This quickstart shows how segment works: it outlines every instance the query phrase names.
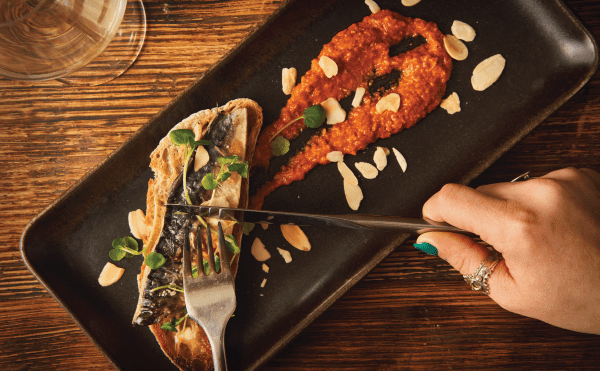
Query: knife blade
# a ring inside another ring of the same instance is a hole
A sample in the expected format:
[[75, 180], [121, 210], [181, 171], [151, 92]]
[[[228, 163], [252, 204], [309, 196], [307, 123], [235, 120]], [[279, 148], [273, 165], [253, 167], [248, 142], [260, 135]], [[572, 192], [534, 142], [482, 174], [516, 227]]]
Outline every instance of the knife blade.
[[315, 214], [275, 211], [244, 209], [239, 208], [177, 204], [166, 204], [164, 205], [189, 212], [197, 210], [196, 214], [208, 217], [229, 218], [241, 219], [235, 215], [243, 212], [243, 222], [256, 223], [291, 224], [302, 226], [313, 226], [336, 227], [373, 230], [391, 232], [404, 232], [420, 234], [433, 231], [439, 231], [457, 233], [470, 236], [477, 236], [469, 231], [458, 228], [446, 223], [438, 222], [425, 218], [416, 218], [392, 216], [356, 214], [333, 215]]

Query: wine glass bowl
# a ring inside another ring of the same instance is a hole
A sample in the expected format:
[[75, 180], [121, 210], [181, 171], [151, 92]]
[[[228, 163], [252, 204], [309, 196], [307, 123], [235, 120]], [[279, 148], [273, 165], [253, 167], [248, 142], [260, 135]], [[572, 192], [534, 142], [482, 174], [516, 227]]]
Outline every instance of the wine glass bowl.
[[13, 79], [35, 81], [54, 79], [73, 84], [96, 85], [109, 81], [123, 73], [136, 59], [144, 40], [146, 27], [145, 13], [141, 1], [113, 0], [1, 0], [0, 5], [0, 75]]

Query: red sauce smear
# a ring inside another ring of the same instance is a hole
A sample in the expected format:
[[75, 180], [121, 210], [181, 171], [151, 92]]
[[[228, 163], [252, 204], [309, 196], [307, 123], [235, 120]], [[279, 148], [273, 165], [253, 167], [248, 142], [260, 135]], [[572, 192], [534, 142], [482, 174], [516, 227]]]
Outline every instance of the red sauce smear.
[[[312, 137], [303, 150], [291, 158], [272, 179], [264, 184], [251, 199], [251, 207], [258, 209], [262, 207], [265, 197], [279, 187], [304, 178], [305, 174], [318, 164], [326, 164], [330, 162], [326, 157], [329, 152], [336, 151], [353, 155], [378, 139], [388, 137], [405, 128], [409, 128], [439, 105], [452, 70], [452, 62], [443, 45], [443, 35], [434, 23], [408, 18], [388, 10], [381, 10], [335, 35], [331, 42], [325, 45], [317, 58], [312, 60], [311, 67], [294, 89], [278, 120], [265, 129], [259, 138], [252, 166], [267, 168], [272, 157], [270, 141], [276, 132], [290, 121], [302, 115], [307, 107], [320, 103], [331, 97], [339, 101], [353, 93], [359, 86], [367, 89], [361, 105], [351, 110], [345, 120]], [[401, 71], [401, 77], [397, 86], [381, 94], [370, 95], [367, 84], [375, 77], [389, 74], [394, 69]], [[415, 37], [422, 35], [428, 42], [410, 51], [391, 57], [388, 49], [409, 36]], [[387, 111], [377, 114], [376, 104], [384, 96], [391, 93], [398, 93], [402, 99], [398, 112]], [[328, 79], [317, 62], [321, 56], [327, 56], [336, 62], [339, 74]], [[306, 127], [302, 120], [298, 120], [280, 133], [289, 140], [296, 138]]]

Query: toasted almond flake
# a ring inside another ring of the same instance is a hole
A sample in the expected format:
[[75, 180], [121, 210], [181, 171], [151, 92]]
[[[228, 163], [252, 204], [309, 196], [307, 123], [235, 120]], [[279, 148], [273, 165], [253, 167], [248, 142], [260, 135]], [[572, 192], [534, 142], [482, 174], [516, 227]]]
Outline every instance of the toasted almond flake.
[[402, 4], [405, 6], [410, 7], [408, 6], [413, 6], [420, 2], [422, 0], [402, 0]]
[[[194, 332], [191, 327], [186, 327], [182, 333], [181, 333], [180, 337], [184, 340], [190, 341], [191, 340], [195, 338]], [[178, 334], [179, 336], [179, 333]]]
[[269, 252], [265, 249], [265, 246], [259, 238], [257, 237], [254, 241], [251, 247], [251, 253], [257, 261], [261, 261], [262, 262], [268, 260], [271, 256]]
[[377, 177], [378, 173], [378, 171], [376, 167], [368, 163], [364, 162], [357, 162], [356, 164], [355, 162], [355, 167], [359, 170], [363, 177], [367, 179], [373, 179]]
[[270, 223], [266, 222], [263, 222], [259, 223], [263, 229], [264, 230], [266, 230], [268, 227]]
[[204, 146], [198, 146], [194, 160], [194, 171], [196, 172], [198, 171], [208, 163], [210, 157]]
[[493, 84], [500, 76], [505, 66], [505, 60], [499, 53], [479, 63], [475, 68], [471, 80], [473, 88], [478, 91], [483, 91]]
[[392, 93], [382, 98], [376, 105], [376, 111], [380, 114], [387, 110], [394, 112], [398, 111], [401, 101], [400, 96], [396, 93]]
[[98, 281], [101, 286], [108, 286], [113, 284], [119, 280], [122, 276], [124, 272], [125, 268], [120, 268], [109, 262], [104, 266], [104, 267], [99, 277]]
[[284, 249], [277, 247], [277, 249], [283, 258], [286, 263], [289, 263], [293, 260], [292, 259], [290, 252]]
[[304, 251], [310, 251], [311, 245], [307, 237], [300, 227], [295, 225], [285, 224], [281, 224], [280, 227], [282, 233], [287, 242], [299, 250]]
[[454, 36], [452, 35], [444, 35], [444, 44], [445, 48], [448, 53], [453, 59], [461, 61], [466, 59], [468, 55], [468, 50], [464, 43]]
[[368, 5], [368, 6], [370, 10], [373, 14], [378, 12], [379, 10], [380, 12], [380, 8], [376, 2], [372, 0], [365, 0], [365, 4]]
[[267, 280], [268, 279], [264, 278], [263, 281], [262, 281], [260, 286], [262, 287], [260, 288], [264, 288], [266, 284]]
[[293, 89], [296, 84], [297, 76], [297, 72], [296, 68], [292, 67], [290, 68], [283, 68], [282, 71], [282, 89], [284, 93], [284, 94], [289, 95], [291, 94]]
[[344, 190], [345, 194], [349, 207], [353, 210], [358, 210], [358, 209], [363, 198], [363, 194], [362, 191], [358, 185], [354, 185], [344, 180]]
[[381, 147], [377, 147], [373, 158], [374, 161], [378, 170], [381, 171], [387, 166], [387, 155], [389, 154], [389, 150], [387, 148]]
[[192, 130], [194, 132], [195, 136], [195, 140], [198, 141], [202, 138], [203, 125], [199, 123], [194, 126]]
[[146, 236], [148, 232], [148, 228], [146, 225], [144, 212], [140, 209], [133, 211], [128, 214], [128, 222], [130, 229], [131, 234], [138, 239], [142, 239]]
[[449, 97], [445, 99], [440, 103], [440, 107], [446, 110], [449, 114], [453, 114], [461, 111], [459, 98], [456, 92], [453, 92]]
[[270, 272], [269, 271], [269, 267], [265, 264], [263, 262], [262, 266], [262, 270], [266, 273]]
[[337, 75], [338, 71], [338, 67], [336, 63], [332, 59], [327, 56], [322, 56], [319, 60], [319, 66], [320, 66], [327, 77], [330, 78]]
[[395, 148], [392, 148], [392, 149], [399, 164], [403, 172], [406, 172], [407, 168], [407, 162], [403, 155]]
[[332, 162], [338, 162], [343, 161], [343, 153], [340, 151], [331, 151], [333, 152], [329, 152], [326, 156], [327, 159]]
[[358, 107], [361, 103], [364, 95], [366, 91], [366, 89], [362, 87], [360, 87], [356, 89], [354, 99], [353, 97], [352, 106], [354, 107]]
[[342, 109], [338, 101], [333, 98], [329, 98], [320, 104], [325, 111], [326, 115], [327, 123], [329, 125], [333, 125], [344, 121], [346, 117], [346, 113], [344, 109]]
[[267, 217], [267, 220], [271, 220], [274, 219], [274, 216], [270, 215], [272, 216]]
[[452, 34], [457, 38], [467, 42], [473, 41], [476, 35], [475, 30], [469, 25], [461, 21], [455, 20], [451, 27]]
[[346, 181], [353, 185], [357, 186], [358, 184], [358, 180], [354, 174], [346, 164], [342, 161], [337, 163], [338, 169], [340, 173], [344, 179]]

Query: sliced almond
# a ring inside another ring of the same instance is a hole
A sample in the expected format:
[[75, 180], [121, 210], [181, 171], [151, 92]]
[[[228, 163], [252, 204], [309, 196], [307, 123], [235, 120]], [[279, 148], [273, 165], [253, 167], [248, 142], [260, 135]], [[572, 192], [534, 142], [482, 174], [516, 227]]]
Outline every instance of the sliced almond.
[[120, 268], [109, 262], [104, 266], [104, 267], [99, 277], [98, 281], [101, 286], [108, 286], [113, 284], [119, 280], [122, 276], [124, 272], [125, 268]]
[[270, 223], [265, 222], [261, 222], [259, 223], [263, 229], [264, 230], [266, 230], [268, 227]]
[[389, 150], [387, 148], [381, 147], [377, 147], [373, 158], [374, 161], [378, 170], [381, 171], [387, 166], [387, 155], [389, 154]]
[[297, 76], [297, 72], [296, 68], [292, 67], [293, 68], [283, 68], [282, 71], [282, 89], [284, 93], [284, 94], [289, 95], [291, 94], [293, 89], [296, 84]]
[[343, 153], [340, 151], [331, 151], [333, 152], [329, 152], [326, 156], [329, 161], [334, 162], [338, 162], [343, 161]]
[[204, 146], [198, 146], [194, 160], [194, 171], [197, 172], [209, 162], [209, 155]]
[[413, 6], [420, 2], [422, 0], [402, 0], [402, 4], [405, 6]]
[[471, 80], [473, 88], [478, 91], [483, 91], [493, 84], [500, 76], [505, 66], [505, 60], [499, 53], [479, 63], [475, 68]]
[[290, 263], [292, 261], [292, 257], [289, 251], [277, 247], [277, 249], [283, 258], [286, 263]]
[[145, 223], [145, 217], [144, 212], [140, 209], [133, 211], [128, 214], [128, 221], [131, 233], [135, 238], [139, 239], [143, 239], [147, 235], [148, 229]]
[[440, 103], [440, 107], [446, 110], [449, 114], [453, 114], [461, 111], [459, 98], [456, 92], [453, 92], [449, 97], [445, 99]]
[[354, 185], [344, 180], [344, 190], [345, 194], [349, 207], [353, 210], [358, 210], [358, 209], [363, 198], [363, 194], [362, 191], [358, 185]]
[[451, 27], [452, 34], [457, 38], [464, 41], [468, 42], [473, 41], [476, 35], [475, 30], [469, 25], [463, 22], [455, 20]]
[[337, 100], [333, 98], [329, 98], [320, 104], [325, 111], [326, 115], [327, 123], [329, 125], [333, 125], [344, 121], [346, 117], [346, 113]]
[[366, 89], [362, 87], [360, 87], [356, 89], [354, 99], [353, 97], [352, 106], [354, 107], [358, 107], [361, 103], [363, 98], [366, 91]]
[[346, 181], [353, 185], [357, 186], [358, 184], [358, 180], [354, 174], [347, 165], [343, 162], [338, 162], [337, 165], [340, 173], [344, 179]]
[[265, 264], [263, 262], [262, 266], [262, 270], [266, 273], [270, 272], [269, 271], [269, 267]]
[[359, 170], [363, 177], [367, 179], [373, 179], [377, 177], [378, 173], [378, 171], [376, 167], [368, 163], [364, 162], [357, 162], [356, 164], [355, 162], [355, 167]]
[[265, 249], [265, 246], [259, 238], [257, 237], [254, 241], [251, 247], [251, 253], [257, 261], [263, 262], [264, 261], [268, 260], [271, 256], [269, 252]]
[[268, 279], [264, 278], [263, 281], [262, 281], [260, 286], [262, 287], [260, 288], [264, 288], [266, 284], [267, 280]]
[[380, 12], [380, 8], [376, 2], [372, 0], [365, 0], [365, 4], [368, 5], [368, 6], [370, 10], [373, 14], [378, 12], [379, 10]]
[[376, 108], [377, 113], [382, 113], [387, 110], [394, 112], [398, 111], [401, 101], [400, 96], [396, 93], [392, 93], [382, 98], [378, 103], [377, 101]]
[[406, 172], [407, 168], [407, 162], [403, 155], [395, 148], [392, 148], [392, 149], [399, 164], [403, 172]]
[[338, 67], [336, 63], [330, 58], [326, 56], [322, 56], [319, 60], [319, 66], [320, 66], [327, 77], [330, 78], [337, 75], [338, 71]]
[[195, 140], [198, 141], [202, 138], [203, 125], [199, 123], [195, 125], [192, 130], [194, 132], [195, 136]]
[[303, 231], [296, 225], [285, 224], [280, 225], [281, 231], [286, 241], [299, 250], [304, 251], [310, 251], [311, 245], [307, 237]]
[[468, 50], [464, 43], [454, 36], [452, 35], [445, 35], [444, 40], [444, 44], [445, 48], [448, 53], [453, 59], [461, 61], [466, 59], [468, 55]]

